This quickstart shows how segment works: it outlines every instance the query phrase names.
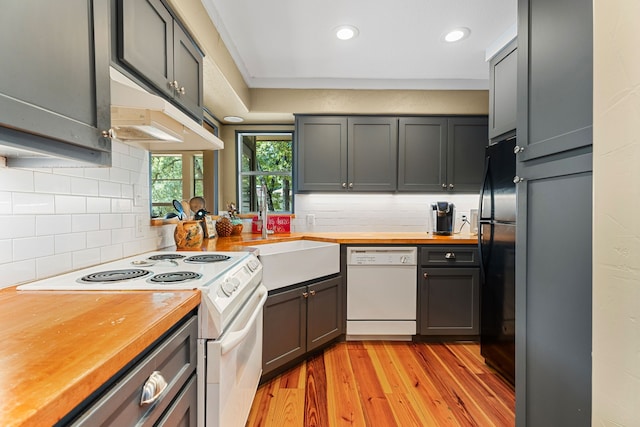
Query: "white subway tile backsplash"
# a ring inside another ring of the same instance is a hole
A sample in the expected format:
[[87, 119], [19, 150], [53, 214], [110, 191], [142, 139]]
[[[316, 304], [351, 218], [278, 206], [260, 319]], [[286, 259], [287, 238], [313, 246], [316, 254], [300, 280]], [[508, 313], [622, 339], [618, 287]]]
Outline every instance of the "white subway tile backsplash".
[[135, 232], [134, 228], [120, 228], [112, 230], [112, 243], [116, 244], [119, 243], [124, 243], [133, 240], [135, 237]]
[[11, 214], [12, 212], [12, 193], [8, 192], [0, 192], [0, 214]]
[[100, 229], [100, 216], [97, 214], [79, 214], [75, 215], [72, 215], [71, 229], [68, 231], [77, 232], [96, 231]]
[[132, 211], [132, 200], [130, 199], [115, 199], [115, 198], [111, 200], [111, 212], [114, 213], [128, 213]]
[[103, 197], [112, 197], [116, 198], [121, 197], [121, 184], [116, 182], [99, 181], [99, 195]]
[[36, 277], [35, 259], [29, 259], [23, 261], [4, 264], [0, 264], [0, 288], [12, 286], [21, 283], [34, 280]]
[[12, 262], [13, 258], [13, 253], [12, 242], [9, 238], [5, 240], [0, 240], [0, 264]]
[[70, 196], [62, 195], [55, 195], [55, 214], [62, 214], [85, 213], [86, 211], [86, 197], [69, 195]]
[[34, 237], [36, 233], [35, 230], [35, 215], [24, 215], [16, 216], [4, 215], [0, 216], [0, 235], [0, 239], [22, 238], [27, 237]]
[[39, 215], [35, 217], [35, 233], [37, 236], [52, 235], [72, 232], [72, 216], [67, 214], [65, 215]]
[[70, 181], [71, 183], [71, 191], [73, 195], [99, 196], [99, 188], [98, 181], [93, 179], [84, 178], [78, 177], [72, 177]]
[[13, 214], [51, 214], [55, 213], [55, 196], [51, 194], [27, 193], [13, 193], [12, 196], [13, 210]]
[[88, 168], [84, 169], [84, 177], [102, 181], [108, 181], [109, 179], [109, 168]]
[[100, 226], [101, 230], [110, 229], [122, 228], [122, 214], [100, 214]]
[[66, 253], [76, 251], [87, 248], [87, 238], [86, 233], [71, 233], [67, 234], [55, 235], [55, 254]]
[[72, 269], [74, 270], [91, 266], [96, 265], [100, 263], [100, 248], [93, 248], [74, 252], [72, 254]]
[[123, 199], [133, 199], [134, 195], [133, 185], [131, 184], [125, 184], [121, 185], [121, 194]]
[[13, 261], [19, 261], [53, 255], [54, 253], [54, 240], [53, 236], [44, 236], [40, 237], [34, 237], [13, 239]]
[[34, 175], [34, 191], [42, 193], [63, 194], [71, 194], [71, 178], [67, 176], [47, 173], [35, 172]]
[[34, 172], [29, 170], [6, 168], [0, 168], [0, 191], [23, 192], [34, 192]]
[[101, 230], [99, 231], [86, 232], [86, 248], [98, 248], [104, 246], [111, 245], [111, 230]]
[[121, 244], [115, 244], [117, 245], [105, 246], [100, 248], [100, 258], [102, 263], [111, 261], [123, 258], [123, 249]]
[[93, 197], [88, 197], [86, 201], [87, 208], [86, 209], [86, 213], [111, 213], [111, 198]]
[[64, 253], [48, 257], [44, 257], [36, 259], [36, 277], [40, 279], [64, 273], [73, 269], [72, 260], [72, 253]]
[[120, 167], [112, 167], [110, 171], [110, 183], [121, 183], [126, 184], [130, 183], [130, 172], [127, 170]]

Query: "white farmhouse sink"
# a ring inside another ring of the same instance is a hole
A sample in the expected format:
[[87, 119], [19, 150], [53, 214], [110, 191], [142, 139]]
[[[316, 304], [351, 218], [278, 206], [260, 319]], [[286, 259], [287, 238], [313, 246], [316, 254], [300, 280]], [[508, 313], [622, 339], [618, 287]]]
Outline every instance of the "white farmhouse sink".
[[332, 274], [339, 272], [340, 252], [340, 245], [336, 243], [321, 242], [306, 240], [293, 241], [258, 245], [251, 247], [258, 251], [259, 258], [263, 266], [263, 284], [270, 290], [276, 289]]

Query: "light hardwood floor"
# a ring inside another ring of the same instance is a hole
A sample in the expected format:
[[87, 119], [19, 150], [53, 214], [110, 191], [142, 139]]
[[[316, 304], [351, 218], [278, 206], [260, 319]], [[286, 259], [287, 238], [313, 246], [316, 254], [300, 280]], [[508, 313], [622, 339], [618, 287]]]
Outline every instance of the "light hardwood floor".
[[348, 342], [335, 345], [259, 387], [247, 423], [248, 427], [260, 426], [327, 427], [340, 426], [397, 427], [426, 426], [514, 426], [515, 391], [491, 369], [485, 365], [477, 344], [465, 343]]

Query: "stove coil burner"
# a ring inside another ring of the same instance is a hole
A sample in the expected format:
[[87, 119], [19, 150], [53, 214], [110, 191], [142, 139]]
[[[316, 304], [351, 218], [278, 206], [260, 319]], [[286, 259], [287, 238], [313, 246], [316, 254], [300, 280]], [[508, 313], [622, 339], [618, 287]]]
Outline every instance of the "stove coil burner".
[[179, 271], [177, 272], [170, 272], [157, 274], [150, 278], [149, 281], [155, 283], [180, 283], [199, 279], [203, 276], [199, 273], [184, 271]]
[[212, 263], [216, 262], [225, 261], [231, 258], [230, 256], [218, 254], [203, 254], [201, 255], [196, 255], [185, 259], [184, 262], [189, 263]]
[[169, 254], [159, 254], [148, 257], [149, 260], [169, 260], [180, 259], [185, 258], [185, 255], [168, 253]]
[[79, 280], [86, 283], [102, 283], [117, 282], [140, 278], [145, 277], [151, 274], [151, 271], [140, 269], [123, 269], [121, 270], [112, 270], [93, 273], [82, 277]]

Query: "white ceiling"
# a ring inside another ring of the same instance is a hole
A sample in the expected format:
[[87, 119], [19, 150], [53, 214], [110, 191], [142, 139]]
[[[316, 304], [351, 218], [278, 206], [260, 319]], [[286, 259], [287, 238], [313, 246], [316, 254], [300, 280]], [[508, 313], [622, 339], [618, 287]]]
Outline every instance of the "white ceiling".
[[[489, 72], [486, 56], [508, 42], [516, 33], [517, 0], [231, 0], [201, 0], [250, 88], [403, 89], [488, 89]], [[469, 38], [456, 43], [441, 42], [442, 34], [456, 27], [467, 27], [472, 31]], [[358, 37], [350, 41], [339, 41], [334, 34], [334, 28], [344, 24], [355, 25], [360, 32]]]

